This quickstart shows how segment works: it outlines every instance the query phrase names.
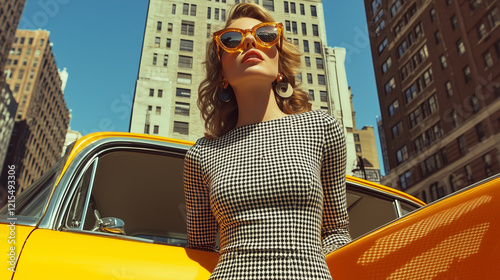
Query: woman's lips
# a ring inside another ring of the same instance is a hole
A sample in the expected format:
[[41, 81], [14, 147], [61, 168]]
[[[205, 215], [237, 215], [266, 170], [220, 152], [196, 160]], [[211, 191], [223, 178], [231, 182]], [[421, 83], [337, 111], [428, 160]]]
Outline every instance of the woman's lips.
[[263, 61], [263, 59], [261, 55], [258, 51], [250, 50], [244, 56], [242, 60], [242, 63], [257, 62]]

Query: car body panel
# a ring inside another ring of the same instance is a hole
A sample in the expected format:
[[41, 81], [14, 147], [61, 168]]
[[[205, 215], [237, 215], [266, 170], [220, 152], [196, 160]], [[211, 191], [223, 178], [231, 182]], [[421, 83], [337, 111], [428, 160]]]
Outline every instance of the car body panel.
[[123, 239], [117, 236], [47, 230], [48, 229], [37, 229], [30, 236], [22, 253], [14, 279], [39, 279], [40, 275], [50, 276], [50, 279], [72, 279], [76, 280], [99, 279], [164, 279], [207, 279], [218, 261], [218, 254], [160, 244], [150, 244]]
[[329, 255], [327, 260], [334, 279], [493, 279], [497, 279], [500, 273], [500, 178], [496, 178], [477, 187], [469, 189], [423, 208], [384, 227], [368, 235], [361, 238]]
[[[37, 227], [21, 226], [22, 220], [17, 225], [16, 238], [23, 241], [29, 236], [21, 252], [13, 279], [21, 280], [48, 277], [52, 279], [167, 279], [207, 279], [218, 261], [218, 254], [182, 248], [164, 240], [177, 240], [185, 225], [183, 205], [182, 174], [183, 156], [193, 142], [139, 134], [113, 132], [90, 134], [80, 139], [70, 148], [58, 167], [54, 168], [52, 180], [48, 173], [45, 186], [50, 187], [50, 196], [41, 218], [26, 223]], [[422, 278], [427, 275], [455, 275], [457, 269], [447, 274], [449, 267], [440, 265], [438, 260], [452, 259], [451, 268], [457, 267], [453, 262], [458, 262], [460, 267], [472, 269], [476, 275], [488, 276], [486, 267], [498, 263], [499, 239], [491, 238], [500, 232], [498, 225], [500, 218], [492, 209], [500, 209], [498, 204], [500, 182], [495, 180], [414, 211], [426, 204], [405, 193], [368, 181], [348, 176], [348, 208], [351, 218], [351, 232], [356, 240], [328, 255], [327, 262], [335, 279], [403, 279], [428, 261], [433, 263]], [[105, 216], [124, 218], [128, 236], [89, 231], [87, 217], [93, 216], [89, 201], [94, 202]], [[69, 218], [75, 211], [83, 214], [82, 222], [73, 226]], [[137, 230], [142, 221], [155, 229], [145, 235]], [[82, 209], [73, 207], [79, 193], [85, 198]], [[0, 269], [0, 279], [11, 279], [12, 273], [6, 269]], [[8, 228], [2, 224], [0, 228], [1, 241], [9, 235]], [[477, 263], [484, 256], [495, 259]], [[456, 242], [464, 250], [453, 251]], [[0, 249], [7, 250], [6, 242], [1, 242]], [[156, 239], [156, 233], [160, 238], [172, 233], [165, 239]], [[87, 188], [89, 195], [80, 191]], [[2, 222], [8, 222], [4, 216]]]
[[[24, 226], [15, 224], [15, 226], [9, 223], [0, 223], [0, 251], [2, 254], [2, 259], [0, 271], [0, 279], [11, 279], [14, 271], [17, 259], [20, 255], [21, 251], [26, 240], [30, 234], [35, 228], [30, 226]], [[12, 256], [12, 249], [14, 249], [15, 254], [16, 255]], [[16, 220], [12, 220], [12, 222], [16, 222]], [[14, 239], [9, 237], [14, 236]], [[14, 257], [16, 260], [12, 261]]]

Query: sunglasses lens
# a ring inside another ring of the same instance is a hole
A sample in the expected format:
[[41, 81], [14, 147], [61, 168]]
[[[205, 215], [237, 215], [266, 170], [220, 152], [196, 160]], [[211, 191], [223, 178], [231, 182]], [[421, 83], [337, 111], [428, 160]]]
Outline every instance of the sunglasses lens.
[[270, 43], [277, 39], [278, 35], [278, 29], [274, 26], [265, 26], [258, 28], [256, 31], [256, 36], [262, 41], [266, 43]]
[[229, 31], [231, 32], [228, 32], [221, 34], [220, 39], [221, 43], [226, 47], [230, 49], [233, 48], [235, 48], [241, 43], [242, 39], [242, 34], [238, 32], [233, 31]]

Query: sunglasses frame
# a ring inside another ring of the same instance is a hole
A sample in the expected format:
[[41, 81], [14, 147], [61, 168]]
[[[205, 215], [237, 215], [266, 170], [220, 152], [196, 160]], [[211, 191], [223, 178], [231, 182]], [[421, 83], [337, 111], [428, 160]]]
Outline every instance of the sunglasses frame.
[[[229, 53], [242, 52], [243, 48], [243, 43], [248, 33], [252, 34], [256, 41], [258, 45], [263, 46], [261, 47], [269, 48], [275, 45], [280, 41], [279, 48], [280, 52], [283, 44], [283, 24], [280, 22], [263, 22], [252, 27], [252, 29], [226, 28], [213, 33], [213, 37], [218, 49], [219, 61], [221, 56], [219, 51], [222, 49]], [[272, 42], [268, 43], [263, 41], [258, 37], [256, 33], [257, 29], [266, 26], [272, 26], [277, 28], [278, 32], [278, 37]], [[221, 35], [222, 35], [228, 32], [237, 32], [242, 35], [242, 39], [238, 46], [234, 48], [227, 48], [221, 41]]]

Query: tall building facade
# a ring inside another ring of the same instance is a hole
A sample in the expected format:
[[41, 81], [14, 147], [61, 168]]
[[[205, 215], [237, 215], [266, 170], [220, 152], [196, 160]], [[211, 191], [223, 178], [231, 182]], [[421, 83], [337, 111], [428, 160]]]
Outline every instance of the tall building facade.
[[379, 126], [384, 157], [388, 174], [382, 179], [382, 183], [405, 191], [429, 202], [483, 179], [500, 172], [500, 69], [499, 65], [500, 51], [500, 0], [446, 0], [440, 1], [418, 0], [365, 0], [365, 4], [382, 118]]
[[27, 30], [17, 30], [15, 37], [6, 65], [6, 80], [12, 90], [13, 95], [19, 105], [15, 117], [15, 125], [5, 163], [16, 166], [18, 192], [22, 191], [41, 175], [60, 158], [70, 119], [69, 111], [65, 102], [62, 88], [62, 83], [55, 60], [49, 38], [49, 32], [42, 30], [33, 31]]
[[0, 171], [3, 170], [3, 167], [7, 153], [11, 137], [14, 127], [15, 121], [14, 121], [18, 105], [8, 85], [5, 85], [5, 87], [1, 89], [0, 98]]
[[[163, 0], [150, 0], [138, 76], [136, 86], [129, 132], [155, 134], [167, 137], [189, 140], [193, 141], [203, 136], [205, 131], [197, 105], [198, 86], [206, 74], [203, 64], [207, 42], [211, 39], [212, 33], [222, 28], [233, 5], [245, 1], [225, 0], [199, 1]], [[303, 90], [309, 93], [309, 98], [313, 109], [322, 109], [334, 116], [344, 125], [348, 146], [348, 173], [354, 168], [356, 161], [352, 128], [352, 118], [347, 81], [344, 64], [345, 56], [345, 48], [328, 48], [321, 0], [300, 0], [294, 1], [268, 0], [252, 1], [270, 12], [273, 17], [284, 25], [284, 36], [304, 53], [302, 60], [302, 70], [295, 78], [301, 82]]]
[[[0, 69], [1, 73], [3, 73], [5, 64], [7, 60], [7, 57], [10, 51], [20, 19], [26, 2], [26, 0], [0, 0]], [[2, 75], [0, 78], [0, 89], [4, 88], [5, 82], [4, 76]]]
[[353, 135], [357, 162], [356, 167], [353, 171], [353, 175], [359, 178], [362, 178], [374, 182], [380, 183], [381, 178], [379, 160], [376, 143], [375, 132], [373, 126], [365, 126], [360, 129], [357, 128], [355, 120], [355, 113], [353, 108], [352, 95], [351, 93], [351, 106], [353, 114]]

